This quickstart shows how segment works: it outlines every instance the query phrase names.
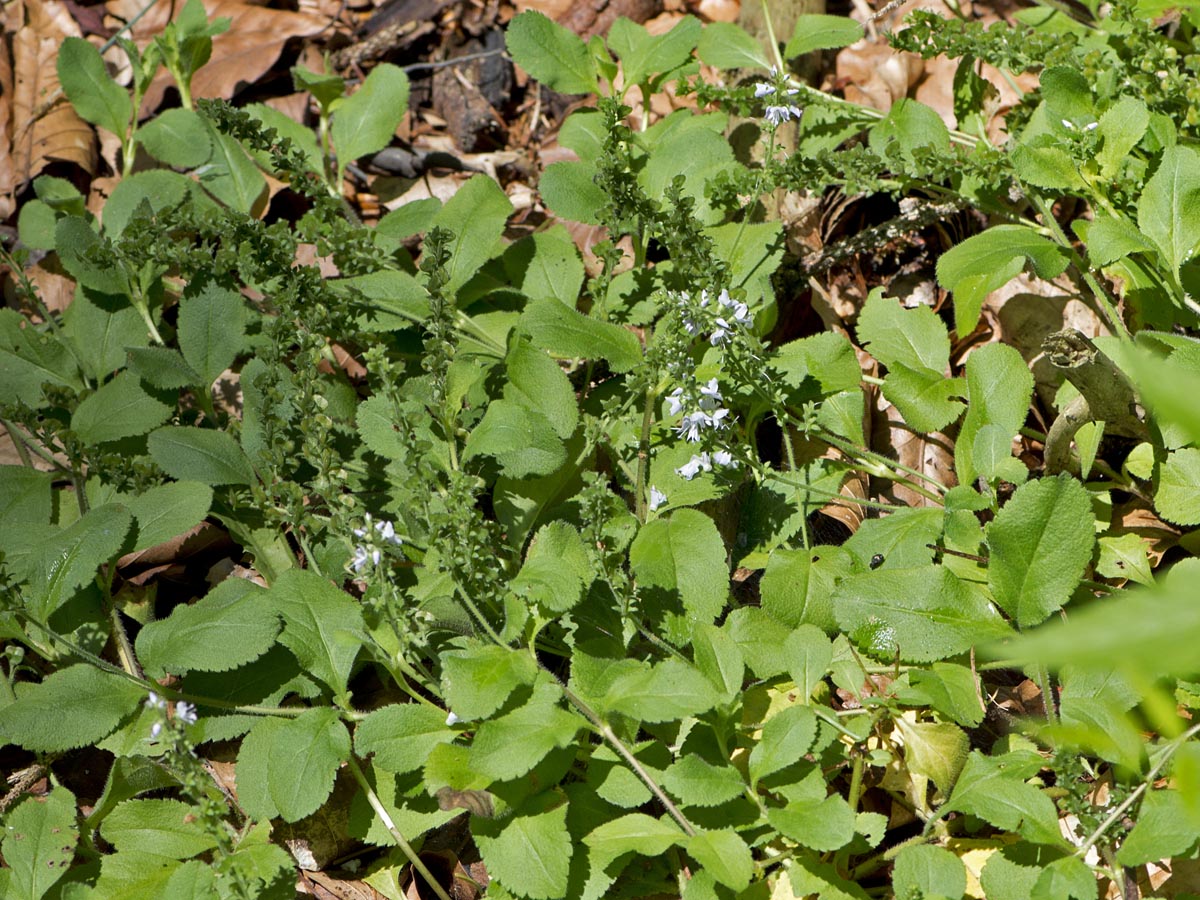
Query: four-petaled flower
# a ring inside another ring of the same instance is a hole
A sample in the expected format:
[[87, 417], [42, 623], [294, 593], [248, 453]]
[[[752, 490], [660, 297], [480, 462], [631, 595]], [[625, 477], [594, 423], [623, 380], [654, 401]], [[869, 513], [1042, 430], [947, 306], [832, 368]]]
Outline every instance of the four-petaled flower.
[[694, 456], [686, 463], [682, 466], [676, 469], [676, 473], [685, 479], [690, 481], [701, 471], [707, 472], [711, 471], [711, 459], [709, 453], [703, 452]]
[[685, 414], [677, 427], [677, 434], [689, 442], [695, 443], [701, 439], [701, 430], [710, 424], [709, 416], [701, 410], [691, 413]]
[[677, 415], [682, 409], [684, 400], [683, 396], [684, 392], [682, 387], [677, 387], [667, 396], [666, 401], [668, 405], [668, 411], [670, 415]]
[[649, 509], [654, 512], [667, 502], [667, 495], [654, 486], [651, 486], [649, 500]]
[[176, 704], [175, 711], [176, 717], [181, 721], [188, 725], [195, 724], [197, 718], [196, 707], [192, 704], [186, 701], [180, 701]]

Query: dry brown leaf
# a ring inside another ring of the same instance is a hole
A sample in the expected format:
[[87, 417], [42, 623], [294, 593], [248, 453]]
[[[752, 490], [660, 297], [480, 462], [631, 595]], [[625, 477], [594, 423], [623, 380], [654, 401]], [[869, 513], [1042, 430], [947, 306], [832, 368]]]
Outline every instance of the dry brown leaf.
[[41, 0], [27, 7], [25, 24], [12, 37], [12, 61], [14, 76], [12, 91], [12, 179], [16, 188], [36, 176], [54, 161], [74, 163], [90, 176], [96, 173], [97, 159], [93, 129], [76, 114], [61, 89], [56, 72], [56, 61], [59, 48], [66, 37], [79, 35], [78, 27], [63, 5], [55, 0]]
[[0, 152], [0, 220], [8, 221], [16, 210], [15, 194], [17, 187], [16, 171], [12, 151], [12, 99], [14, 87], [14, 74], [8, 41], [0, 41], [0, 151], [7, 149], [10, 152]]
[[[213, 39], [213, 57], [196, 75], [192, 83], [193, 96], [199, 98], [232, 98], [240, 83], [253, 84], [274, 65], [285, 43], [292, 38], [311, 36], [331, 26], [330, 18], [310, 14], [271, 9], [232, 0], [202, 0], [211, 20], [226, 16], [233, 19], [229, 30]], [[157, 3], [138, 22], [133, 31], [134, 41], [142, 48], [166, 26], [172, 3]], [[165, 69], [152, 83], [143, 99], [140, 114], [145, 117], [158, 108], [167, 89], [174, 83]], [[105, 8], [122, 24], [137, 15], [145, 5], [144, 0], [109, 0]]]
[[886, 112], [896, 100], [907, 96], [910, 89], [917, 83], [924, 71], [923, 61], [916, 54], [900, 53], [883, 44], [862, 40], [840, 52], [837, 57], [836, 72], [838, 82], [844, 84], [844, 95], [847, 100]]
[[[929, 479], [949, 488], [958, 483], [954, 473], [953, 442], [941, 433], [925, 434], [914, 431], [904, 421], [898, 410], [879, 395], [877, 401], [878, 407], [872, 423], [872, 449], [895, 459], [904, 466], [922, 473]], [[879, 496], [899, 504], [917, 507], [940, 505], [902, 483], [886, 482], [878, 492]]]

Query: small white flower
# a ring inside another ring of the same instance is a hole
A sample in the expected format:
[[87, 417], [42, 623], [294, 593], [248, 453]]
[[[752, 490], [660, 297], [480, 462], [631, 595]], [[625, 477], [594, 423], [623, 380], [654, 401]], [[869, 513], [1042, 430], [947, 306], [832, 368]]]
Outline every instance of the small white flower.
[[667, 495], [654, 486], [651, 486], [649, 501], [649, 509], [654, 512], [667, 502]]
[[683, 387], [676, 387], [666, 398], [669, 414], [673, 416], [677, 414], [682, 410], [683, 402]]
[[724, 450], [717, 451], [712, 454], [712, 461], [714, 465], [723, 466], [723, 467], [733, 465], [733, 458], [731, 452]]
[[676, 469], [676, 473], [685, 479], [691, 481], [700, 471], [711, 472], [711, 462], [709, 454], [706, 452], [697, 455], [693, 455], [689, 462]]
[[1093, 131], [1099, 127], [1099, 122], [1092, 122], [1085, 126], [1083, 130], [1086, 131]]
[[717, 318], [716, 321], [717, 328], [713, 331], [709, 339], [712, 346], [718, 347], [727, 342], [730, 338], [732, 330], [730, 323], [722, 318]]
[[358, 572], [364, 567], [373, 554], [369, 552], [364, 546], [359, 546], [355, 548], [353, 558], [350, 563], [350, 566], [353, 571]]
[[773, 85], [761, 82], [755, 85], [755, 98], [761, 99], [763, 97], [775, 93], [776, 89]]
[[1074, 130], [1075, 127], [1073, 123], [1067, 119], [1063, 118], [1065, 119], [1060, 120], [1062, 125], [1069, 130]]
[[376, 524], [376, 529], [384, 540], [396, 545], [400, 545], [404, 542], [395, 532], [394, 522], [390, 521], [382, 521]]
[[456, 724], [460, 721], [459, 717], [452, 711], [446, 716], [445, 724], [447, 727], [451, 727]]
[[709, 293], [706, 289], [702, 289], [699, 304], [700, 307], [706, 307], [709, 301]]
[[707, 424], [715, 430], [719, 430], [725, 427], [724, 419], [729, 415], [729, 410], [725, 408], [721, 408], [707, 416]]
[[163, 725], [161, 721], [157, 721], [152, 724], [150, 731], [150, 736], [153, 741], [158, 738], [162, 731]]
[[766, 106], [764, 113], [764, 118], [772, 125], [776, 127], [791, 120], [793, 118], [799, 120], [802, 114], [803, 110], [795, 105], [788, 105], [784, 106]]
[[176, 704], [175, 711], [177, 717], [181, 721], [188, 725], [195, 724], [197, 717], [196, 709], [194, 705], [186, 701], [181, 701]]
[[709, 417], [703, 412], [698, 411], [684, 415], [677, 427], [677, 435], [689, 442], [698, 442], [701, 437], [701, 430], [710, 424]]
[[150, 708], [159, 709], [165, 709], [167, 705], [166, 700], [162, 698], [154, 692], [149, 692], [148, 699], [145, 704]]
[[699, 403], [701, 409], [707, 411], [716, 408], [720, 403], [722, 398], [717, 379], [714, 377], [705, 385], [700, 388], [701, 397]]

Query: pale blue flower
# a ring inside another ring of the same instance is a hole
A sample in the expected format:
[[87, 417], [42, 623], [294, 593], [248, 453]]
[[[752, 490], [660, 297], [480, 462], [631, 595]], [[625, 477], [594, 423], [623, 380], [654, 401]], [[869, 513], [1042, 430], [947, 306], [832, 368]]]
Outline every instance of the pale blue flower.
[[685, 479], [690, 481], [701, 471], [707, 472], [711, 470], [711, 462], [710, 455], [706, 452], [697, 455], [693, 455], [689, 462], [676, 469], [676, 473]]
[[654, 486], [651, 486], [649, 500], [649, 509], [654, 512], [667, 502], [667, 495]]
[[181, 721], [188, 725], [195, 724], [197, 718], [196, 707], [192, 704], [186, 701], [180, 701], [176, 704], [175, 711], [176, 717]]
[[684, 392], [682, 387], [677, 387], [665, 398], [668, 406], [668, 411], [671, 416], [676, 415], [681, 412], [684, 400], [683, 396]]

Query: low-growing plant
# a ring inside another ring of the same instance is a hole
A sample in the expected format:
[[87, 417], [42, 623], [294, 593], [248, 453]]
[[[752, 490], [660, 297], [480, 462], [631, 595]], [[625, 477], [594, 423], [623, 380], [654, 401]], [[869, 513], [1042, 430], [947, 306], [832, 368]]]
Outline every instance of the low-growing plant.
[[[349, 787], [341, 829], [381, 852], [365, 880], [395, 898], [408, 866], [432, 895], [450, 896], [418, 852], [425, 836], [465, 813], [494, 897], [1096, 897], [1100, 883], [1129, 898], [1140, 865], [1195, 855], [1200, 832], [1198, 616], [1190, 582], [1200, 490], [1196, 279], [1200, 200], [1194, 89], [1196, 15], [1130, 1], [1027, 11], [986, 31], [966, 18], [917, 13], [890, 40], [896, 48], [955, 59], [954, 128], [914, 99], [879, 113], [790, 77], [787, 62], [858, 41], [863, 27], [846, 18], [803, 15], [789, 39], [766, 48], [738, 27], [686, 18], [659, 36], [624, 19], [588, 43], [535, 11], [518, 14], [507, 30], [511, 57], [548, 89], [596, 98], [564, 121], [558, 139], [579, 158], [548, 166], [538, 189], [556, 217], [605, 227], [591, 272], [560, 225], [508, 240], [512, 203], [495, 181], [477, 174], [449, 200], [407, 203], [365, 228], [339, 194], [347, 164], [388, 144], [408, 102], [404, 72], [380, 65], [349, 95], [340, 76], [295, 70], [320, 112], [317, 135], [268, 108], [192, 100], [189, 85], [222, 27], [194, 0], [145, 52], [120, 39], [134, 71], [131, 91], [114, 83], [92, 44], [70, 39], [60, 51], [60, 81], [79, 115], [120, 138], [123, 176], [97, 220], [70, 182], [43, 176], [20, 213], [20, 247], [6, 257], [26, 310], [0, 310], [0, 419], [26, 465], [0, 469], [1, 741], [21, 748], [30, 767], [4, 802], [2, 897], [293, 897], [296, 865], [271, 829], [321, 814]], [[895, 203], [896, 216], [823, 251], [826, 267], [907, 240], [962, 209], [973, 231], [937, 259], [936, 278], [953, 302], [937, 310], [870, 290], [850, 335], [833, 331], [780, 341], [790, 284], [807, 273], [761, 200], [777, 191], [860, 194]], [[962, 356], [988, 296], [1027, 270], [1090, 305], [1107, 334], [1046, 333], [1043, 352], [1061, 376], [1043, 434], [1029, 423], [1035, 378], [1017, 348], [987, 341]], [[245, 570], [200, 589], [130, 576], [130, 557], [204, 524], [239, 545]], [[953, 472], [910, 467], [876, 446], [863, 422], [878, 391], [912, 434], [944, 445]], [[48, 311], [21, 266], [49, 253], [78, 286], [65, 315]], [[1131, 501], [1178, 527], [1169, 572], [1114, 509]], [[1040, 73], [994, 135], [994, 86], [979, 73], [984, 62], [1006, 77]], [[88, 747], [110, 759], [103, 794], [78, 805], [70, 770]], [[175, 78], [182, 106], [139, 125], [140, 96], [161, 66]], [[265, 170], [307, 201], [297, 221], [264, 221]], [[1040, 689], [1041, 718], [1004, 715], [994, 695], [1026, 677]], [[844, 542], [821, 536], [822, 509], [858, 509], [862, 522]], [[236, 791], [214, 778], [205, 754], [220, 745], [236, 755]], [[697, 103], [651, 122], [651, 98], [668, 89]], [[755, 130], [758, 161], [730, 143], [735, 116]], [[1013, 453], [1016, 435], [1045, 449], [1039, 464]], [[305, 246], [337, 268], [335, 278], [298, 259]], [[42, 774], [54, 782], [46, 797], [20, 796]], [[218, 403], [216, 383], [237, 385], [239, 403]], [[137, 168], [140, 150], [168, 168]]]

